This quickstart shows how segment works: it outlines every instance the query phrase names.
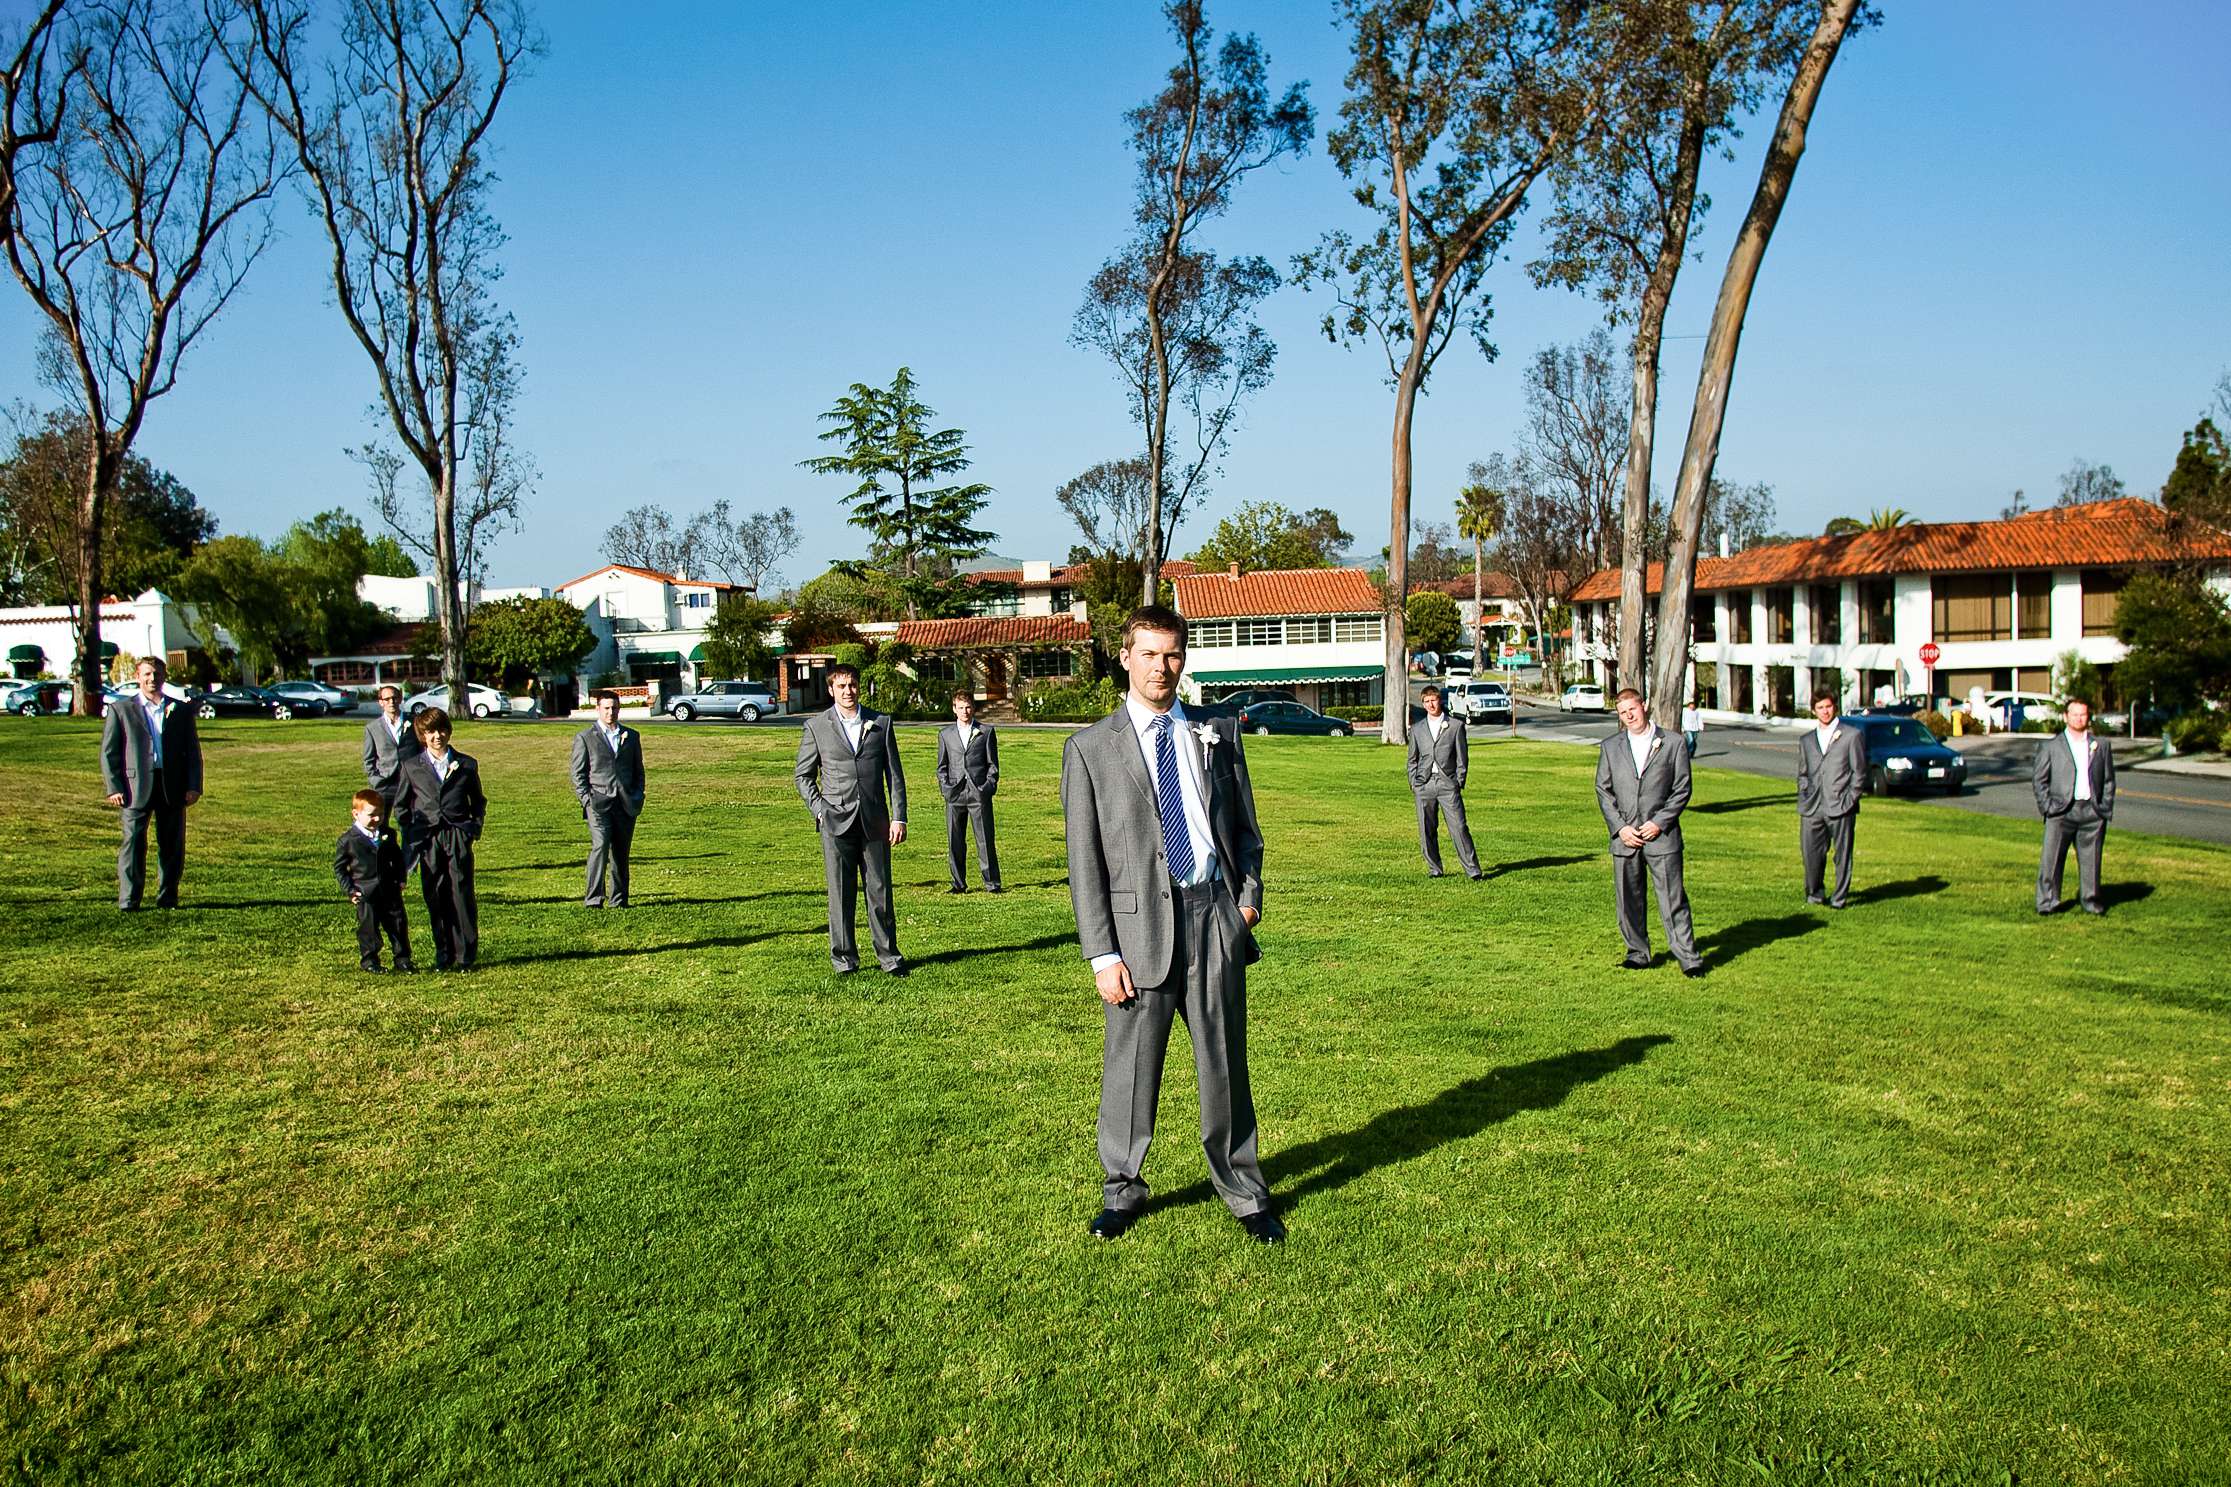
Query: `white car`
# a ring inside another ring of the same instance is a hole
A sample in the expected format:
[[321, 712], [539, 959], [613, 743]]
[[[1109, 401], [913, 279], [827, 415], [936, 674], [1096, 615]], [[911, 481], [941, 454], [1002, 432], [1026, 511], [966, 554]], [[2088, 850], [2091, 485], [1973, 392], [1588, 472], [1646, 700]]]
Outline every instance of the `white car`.
[[2049, 694], [2026, 691], [1993, 691], [1985, 694], [1985, 710], [1992, 727], [2003, 728], [2009, 727], [2009, 703], [2018, 698], [2024, 712], [2024, 721], [2059, 721], [2063, 714], [2061, 703]]
[[320, 682], [307, 680], [273, 682], [264, 689], [283, 696], [322, 702], [329, 713], [346, 713], [356, 710], [359, 700], [355, 694]]
[[[482, 719], [503, 715], [510, 711], [509, 699], [494, 689], [478, 684], [469, 684], [467, 703], [471, 716]], [[447, 686], [436, 686], [409, 698], [405, 706], [407, 714], [414, 717], [427, 708], [438, 707], [454, 716], [460, 711], [451, 705]]]
[[1607, 707], [1604, 687], [1596, 684], [1573, 684], [1564, 689], [1559, 699], [1560, 711], [1602, 711]]
[[1467, 679], [1460, 681], [1452, 680], [1443, 687], [1447, 709], [1452, 716], [1478, 721], [1510, 722], [1512, 714], [1512, 699], [1506, 684], [1500, 681]]

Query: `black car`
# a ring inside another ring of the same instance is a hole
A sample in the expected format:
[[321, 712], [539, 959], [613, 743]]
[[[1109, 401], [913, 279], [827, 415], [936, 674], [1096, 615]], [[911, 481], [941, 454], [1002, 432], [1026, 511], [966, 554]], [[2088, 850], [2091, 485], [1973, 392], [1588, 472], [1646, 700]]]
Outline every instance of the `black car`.
[[1237, 691], [1204, 706], [1222, 710], [1236, 715], [1255, 704], [1272, 701], [1292, 702], [1297, 700], [1290, 691], [1276, 688], [1258, 688]]
[[326, 710], [322, 703], [246, 686], [225, 686], [191, 694], [190, 699], [198, 718], [212, 719], [222, 716], [261, 716], [284, 720], [322, 715]]
[[1346, 737], [1353, 731], [1353, 725], [1343, 719], [1323, 715], [1297, 702], [1286, 700], [1272, 700], [1254, 703], [1241, 709], [1238, 716], [1243, 731], [1261, 735], [1280, 733], [1323, 735]]
[[1947, 793], [1958, 793], [1964, 786], [1968, 766], [1963, 756], [1943, 744], [1926, 726], [1909, 717], [1876, 713], [1845, 716], [1842, 723], [1863, 729], [1868, 763], [1867, 789], [1877, 795], [1897, 790], [1941, 789]]

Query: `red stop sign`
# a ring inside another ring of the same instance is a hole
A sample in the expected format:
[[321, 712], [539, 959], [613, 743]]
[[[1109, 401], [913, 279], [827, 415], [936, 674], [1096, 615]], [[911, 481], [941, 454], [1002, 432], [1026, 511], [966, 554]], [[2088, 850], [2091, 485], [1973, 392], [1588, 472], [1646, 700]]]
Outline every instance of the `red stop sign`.
[[1934, 667], [1940, 658], [1941, 650], [1935, 642], [1926, 642], [1920, 647], [1919, 656], [1925, 666]]

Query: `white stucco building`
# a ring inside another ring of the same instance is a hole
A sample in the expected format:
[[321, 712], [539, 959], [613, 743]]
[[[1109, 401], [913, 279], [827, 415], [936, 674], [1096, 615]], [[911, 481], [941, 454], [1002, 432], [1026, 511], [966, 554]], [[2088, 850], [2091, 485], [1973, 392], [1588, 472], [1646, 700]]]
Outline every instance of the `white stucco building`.
[[[103, 655], [112, 673], [123, 658], [162, 657], [174, 671], [187, 671], [187, 653], [203, 643], [191, 628], [192, 615], [159, 590], [150, 589], [134, 600], [106, 599], [100, 607], [99, 620]], [[46, 676], [74, 678], [79, 639], [69, 606], [43, 606], [0, 609], [0, 646], [5, 648], [6, 677], [26, 680]], [[220, 632], [218, 641], [229, 644], [230, 638]]]
[[1313, 708], [1378, 704], [1383, 694], [1385, 630], [1378, 589], [1362, 569], [1270, 570], [1241, 574], [1235, 565], [1225, 573], [1196, 573], [1174, 580], [1176, 607], [1189, 623], [1188, 665], [1180, 689], [1188, 702], [1215, 702], [1240, 689], [1280, 687]]
[[695, 685], [700, 679], [703, 635], [726, 595], [751, 592], [743, 586], [615, 563], [610, 563], [555, 588], [553, 593], [580, 608], [599, 645], [578, 666], [582, 676], [592, 678], [610, 671], [620, 671], [631, 685], [654, 681]]

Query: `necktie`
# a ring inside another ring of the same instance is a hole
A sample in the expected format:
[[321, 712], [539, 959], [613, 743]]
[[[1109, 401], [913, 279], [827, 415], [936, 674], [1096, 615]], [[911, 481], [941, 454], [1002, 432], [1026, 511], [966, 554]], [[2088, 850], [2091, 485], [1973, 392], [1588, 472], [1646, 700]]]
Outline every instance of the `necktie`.
[[1150, 725], [1154, 734], [1157, 783], [1157, 807], [1167, 864], [1174, 879], [1182, 883], [1194, 872], [1193, 853], [1185, 822], [1178, 762], [1172, 740], [1170, 717], [1164, 714], [1155, 718]]

